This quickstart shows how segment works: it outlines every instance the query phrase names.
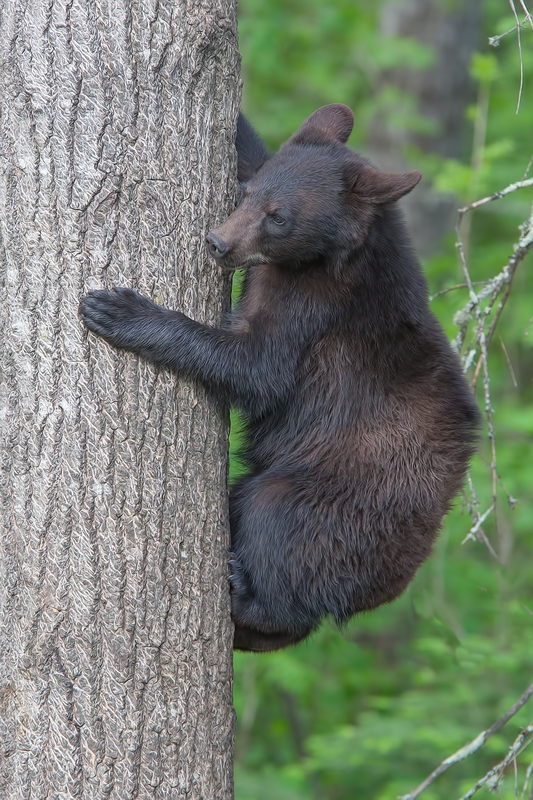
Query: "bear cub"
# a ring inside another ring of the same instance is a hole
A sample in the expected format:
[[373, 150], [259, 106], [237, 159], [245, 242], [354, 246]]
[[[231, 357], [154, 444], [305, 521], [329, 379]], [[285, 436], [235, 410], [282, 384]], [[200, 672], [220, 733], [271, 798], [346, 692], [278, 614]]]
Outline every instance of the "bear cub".
[[260, 651], [279, 649], [305, 639], [328, 614], [341, 624], [356, 613], [390, 602], [402, 593], [429, 554], [444, 517], [462, 483], [474, 446], [480, 416], [456, 358], [428, 304], [426, 284], [395, 202], [418, 184], [420, 172], [392, 174], [380, 171], [345, 145], [354, 124], [351, 110], [336, 103], [316, 110], [273, 157], [244, 117], [240, 116], [236, 142], [243, 201], [225, 222], [207, 236], [208, 249], [219, 266], [246, 270], [239, 304], [220, 327], [208, 326], [160, 306], [129, 288], [93, 291], [81, 300], [80, 313], [86, 326], [111, 344], [200, 381], [223, 404], [241, 409], [247, 418], [245, 459], [249, 470], [230, 491], [231, 536], [230, 579], [236, 649]]

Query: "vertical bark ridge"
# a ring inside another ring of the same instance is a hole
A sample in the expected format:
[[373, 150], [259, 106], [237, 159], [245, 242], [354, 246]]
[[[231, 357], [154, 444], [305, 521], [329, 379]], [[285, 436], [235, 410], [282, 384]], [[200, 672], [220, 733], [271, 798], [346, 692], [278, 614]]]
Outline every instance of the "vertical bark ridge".
[[225, 423], [207, 403], [201, 390], [86, 335], [77, 318], [77, 300], [89, 288], [128, 284], [197, 318], [215, 322], [228, 298], [213, 267], [205, 261], [204, 236], [230, 209], [234, 191], [234, 127], [238, 103], [236, 22], [234, 2], [136, 2], [7, 0], [2, 10], [0, 93], [0, 464], [1, 522], [0, 553], [0, 796], [8, 798], [230, 798], [233, 715], [231, 708], [231, 628], [228, 615]]

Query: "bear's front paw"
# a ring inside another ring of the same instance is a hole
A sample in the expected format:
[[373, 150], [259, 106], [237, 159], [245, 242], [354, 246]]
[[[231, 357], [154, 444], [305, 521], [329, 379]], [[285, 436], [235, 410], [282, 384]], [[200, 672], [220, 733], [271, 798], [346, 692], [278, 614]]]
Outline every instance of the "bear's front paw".
[[162, 309], [150, 300], [129, 288], [115, 288], [111, 290], [93, 290], [81, 299], [79, 309], [80, 317], [87, 328], [102, 337], [115, 346], [135, 351], [139, 351], [146, 342], [144, 340], [155, 318], [161, 314]]

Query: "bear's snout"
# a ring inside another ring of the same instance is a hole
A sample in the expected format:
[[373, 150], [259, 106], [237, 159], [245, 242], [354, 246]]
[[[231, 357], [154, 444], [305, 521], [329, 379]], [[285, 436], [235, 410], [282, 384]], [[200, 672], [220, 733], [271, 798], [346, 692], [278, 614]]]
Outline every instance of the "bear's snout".
[[216, 259], [221, 259], [228, 253], [229, 245], [219, 236], [214, 231], [210, 231], [206, 236], [206, 240], [210, 254]]

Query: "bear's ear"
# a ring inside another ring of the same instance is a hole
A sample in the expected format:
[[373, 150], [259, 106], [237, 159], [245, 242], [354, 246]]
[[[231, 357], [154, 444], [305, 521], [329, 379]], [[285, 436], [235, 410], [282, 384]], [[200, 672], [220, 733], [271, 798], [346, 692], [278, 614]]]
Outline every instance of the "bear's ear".
[[354, 117], [352, 111], [344, 104], [330, 104], [320, 108], [307, 118], [301, 126], [287, 142], [291, 144], [312, 144], [321, 145], [328, 141], [337, 141], [344, 143], [348, 140], [354, 124]]
[[398, 174], [384, 172], [369, 166], [365, 166], [361, 170], [359, 165], [349, 166], [345, 173], [345, 180], [348, 190], [356, 196], [366, 199], [375, 204], [381, 204], [397, 200], [411, 191], [421, 180], [422, 174], [416, 170]]
[[261, 167], [270, 157], [270, 155], [265, 145], [253, 127], [241, 111], [238, 118], [235, 144], [238, 156], [237, 167], [238, 165], [238, 181], [242, 184], [251, 180]]

